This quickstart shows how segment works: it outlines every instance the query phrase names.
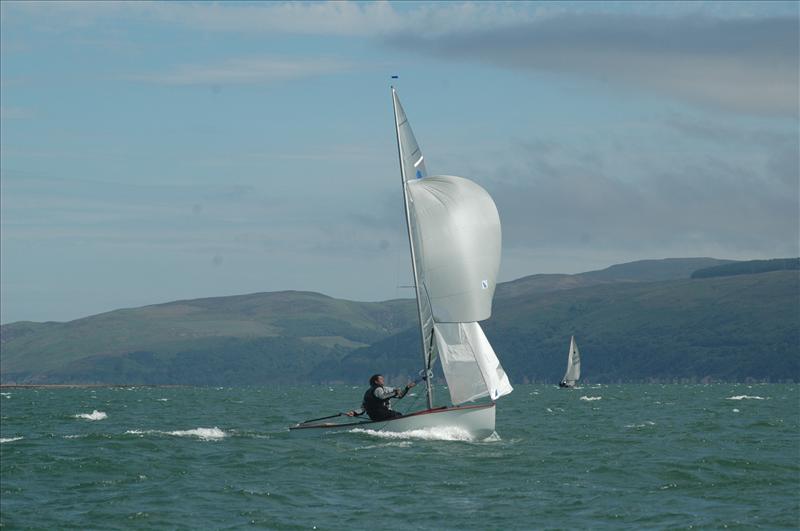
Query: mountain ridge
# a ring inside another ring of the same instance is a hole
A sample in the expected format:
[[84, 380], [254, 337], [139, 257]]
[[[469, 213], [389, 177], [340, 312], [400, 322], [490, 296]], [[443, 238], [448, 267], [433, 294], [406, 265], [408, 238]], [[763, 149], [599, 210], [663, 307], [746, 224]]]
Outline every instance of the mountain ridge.
[[[18, 322], [0, 326], [0, 383], [263, 384], [269, 382], [307, 382], [360, 381], [365, 373], [381, 370], [398, 377], [414, 373], [419, 361], [416, 313], [412, 298], [369, 302], [348, 301], [313, 292], [291, 290], [183, 300], [108, 312], [63, 323]], [[563, 369], [559, 344], [576, 328], [590, 379], [643, 380], [668, 377], [800, 379], [798, 365], [781, 361], [798, 355], [797, 328], [797, 270], [733, 276], [691, 279], [692, 272], [736, 262], [709, 258], [638, 261], [574, 275], [531, 275], [497, 285], [493, 318], [482, 324], [513, 381], [549, 381]], [[657, 361], [641, 367], [635, 359], [627, 366], [616, 360], [615, 349], [626, 352], [632, 337], [645, 332], [654, 334], [657, 356], [680, 357], [671, 367]], [[744, 369], [710, 371], [690, 360], [703, 355], [733, 360]], [[745, 349], [776, 367], [772, 372], [752, 364]], [[720, 337], [726, 334], [740, 342], [739, 349], [724, 345]], [[714, 335], [697, 328], [695, 321], [708, 321]], [[656, 323], [641, 321], [640, 315], [654, 316]], [[766, 346], [779, 354], [764, 357]], [[777, 327], [770, 332], [764, 322], [774, 322]], [[784, 347], [771, 338], [776, 332]], [[531, 345], [535, 354], [525, 354]]]

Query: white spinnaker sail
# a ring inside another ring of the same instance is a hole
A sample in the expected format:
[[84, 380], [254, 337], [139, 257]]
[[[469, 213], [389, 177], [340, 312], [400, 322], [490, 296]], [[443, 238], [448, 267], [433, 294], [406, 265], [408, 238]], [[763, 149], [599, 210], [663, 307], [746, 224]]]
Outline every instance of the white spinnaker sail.
[[571, 339], [568, 357], [567, 369], [564, 378], [565, 382], [573, 383], [578, 381], [580, 377], [580, 353], [573, 335]]
[[433, 176], [407, 183], [413, 240], [419, 280], [429, 300], [435, 322], [472, 322], [484, 320], [491, 316], [492, 301], [500, 264], [501, 236], [500, 220], [494, 202], [484, 189], [470, 180], [452, 176]]
[[509, 380], [479, 324], [475, 322], [467, 323], [435, 323], [434, 330], [437, 350], [447, 382], [452, 402], [456, 405], [488, 396], [493, 400], [510, 393], [513, 389]]
[[[427, 359], [433, 360], [437, 352], [441, 361], [451, 400], [456, 405], [488, 396], [493, 400], [511, 392], [512, 388], [492, 348], [477, 322], [490, 317], [500, 259], [501, 232], [499, 218], [494, 202], [486, 191], [472, 181], [455, 176], [434, 176], [407, 182], [413, 246], [420, 288], [419, 292]], [[435, 345], [433, 353], [428, 349]]]

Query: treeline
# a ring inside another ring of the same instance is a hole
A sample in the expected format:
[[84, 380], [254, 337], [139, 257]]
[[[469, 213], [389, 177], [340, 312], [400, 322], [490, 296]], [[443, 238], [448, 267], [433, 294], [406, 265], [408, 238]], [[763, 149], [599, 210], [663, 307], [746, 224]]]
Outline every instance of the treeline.
[[775, 271], [792, 270], [800, 270], [800, 258], [786, 258], [782, 259], [756, 260], [730, 263], [701, 269], [692, 273], [691, 278], [696, 279], [728, 276], [763, 273]]

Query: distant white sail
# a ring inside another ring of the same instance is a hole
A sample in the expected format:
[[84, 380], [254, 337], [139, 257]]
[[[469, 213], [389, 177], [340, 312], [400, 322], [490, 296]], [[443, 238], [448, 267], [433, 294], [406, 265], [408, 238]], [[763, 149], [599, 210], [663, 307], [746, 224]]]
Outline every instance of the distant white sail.
[[575, 340], [574, 336], [571, 337], [566, 373], [561, 382], [569, 386], [574, 386], [580, 377], [580, 353]]

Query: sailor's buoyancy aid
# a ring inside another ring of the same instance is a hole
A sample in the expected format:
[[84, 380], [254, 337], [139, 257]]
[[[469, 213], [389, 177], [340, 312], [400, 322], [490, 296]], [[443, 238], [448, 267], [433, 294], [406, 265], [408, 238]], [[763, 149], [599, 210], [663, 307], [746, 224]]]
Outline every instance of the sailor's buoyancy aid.
[[362, 406], [370, 418], [375, 417], [381, 417], [385, 416], [386, 412], [391, 411], [389, 399], [381, 399], [375, 396], [375, 390], [382, 386], [372, 386], [365, 392], [364, 396]]

